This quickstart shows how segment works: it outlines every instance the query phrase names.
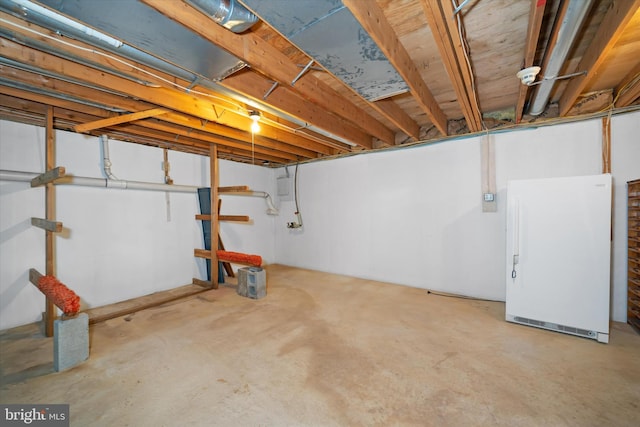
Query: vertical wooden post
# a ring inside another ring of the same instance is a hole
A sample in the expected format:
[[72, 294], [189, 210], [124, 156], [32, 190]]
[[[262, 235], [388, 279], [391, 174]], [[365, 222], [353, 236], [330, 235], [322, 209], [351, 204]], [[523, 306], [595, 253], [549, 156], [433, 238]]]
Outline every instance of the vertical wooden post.
[[218, 289], [218, 283], [219, 279], [218, 274], [218, 259], [217, 255], [219, 230], [218, 211], [218, 188], [219, 184], [218, 173], [218, 152], [216, 143], [210, 146], [210, 183], [211, 187], [210, 192], [210, 210], [211, 216], [210, 220], [211, 228], [210, 238], [211, 258], [211, 282], [214, 289]]
[[[45, 171], [53, 170], [55, 166], [55, 132], [53, 126], [53, 107], [49, 106], [47, 110], [46, 124]], [[54, 233], [46, 229], [46, 246], [45, 250], [46, 256], [46, 275], [55, 276], [55, 258]], [[46, 220], [55, 221], [55, 189], [53, 183], [47, 183], [45, 187], [45, 200]], [[56, 309], [54, 303], [50, 298], [46, 298], [46, 309], [44, 318], [45, 326], [45, 333], [47, 337], [51, 337], [54, 333], [53, 328], [56, 315]]]
[[603, 168], [602, 173], [611, 173], [611, 125], [611, 117], [607, 116], [602, 118], [602, 152]]

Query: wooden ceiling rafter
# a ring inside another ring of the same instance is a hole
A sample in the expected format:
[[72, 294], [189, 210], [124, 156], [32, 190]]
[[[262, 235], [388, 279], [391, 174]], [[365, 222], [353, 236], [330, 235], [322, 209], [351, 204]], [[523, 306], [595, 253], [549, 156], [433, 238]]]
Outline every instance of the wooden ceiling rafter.
[[291, 88], [309, 101], [315, 103], [333, 113], [350, 121], [364, 131], [388, 144], [393, 145], [395, 140], [395, 135], [391, 130], [368, 114], [365, 110], [348, 101], [337, 93], [334, 89], [308, 73], [301, 78], [292, 86], [292, 82], [300, 73], [299, 67], [284, 54], [264, 40], [251, 32], [236, 34], [219, 25], [215, 24], [211, 19], [184, 2], [167, 2], [163, 0], [141, 0], [142, 2], [225, 50], [246, 63], [253, 69], [284, 86]]
[[449, 1], [429, 0], [420, 0], [424, 10], [427, 20], [453, 87], [467, 124], [468, 128], [473, 132], [481, 131], [483, 127], [474, 82], [474, 77], [471, 73], [459, 32], [459, 25], [452, 5]]
[[[546, 0], [530, 0], [531, 3], [527, 33], [527, 37], [525, 47], [523, 65], [523, 69], [533, 66], [533, 63], [539, 38], [546, 5]], [[515, 111], [516, 123], [520, 123], [524, 112], [524, 106], [528, 92], [529, 86], [521, 84], [519, 90]]]
[[[135, 108], [153, 109], [155, 105], [152, 100], [148, 103], [144, 102], [144, 89], [155, 90], [162, 88], [148, 88], [139, 84], [139, 100], [130, 99], [107, 93], [101, 93], [97, 90], [50, 78], [42, 80], [37, 74], [23, 71], [19, 74], [24, 79], [32, 75], [31, 80], [21, 80], [25, 83], [33, 86], [50, 87], [72, 96], [88, 99], [101, 99], [111, 105], [130, 111]], [[20, 52], [22, 56], [31, 58], [31, 65], [38, 67], [46, 65], [48, 71], [55, 72], [63, 68], [67, 73], [78, 77], [91, 74], [91, 69], [83, 65], [75, 63], [19, 45], [13, 45], [10, 41], [0, 38], [0, 44], [7, 47], [6, 51], [7, 57], [11, 55], [9, 47]], [[271, 148], [279, 148], [286, 151], [294, 152], [298, 156], [306, 158], [315, 158], [319, 154], [330, 155], [334, 153], [333, 149], [321, 144], [307, 140], [288, 143], [289, 139], [300, 138], [290, 134], [284, 135], [280, 134], [278, 140], [262, 136], [254, 139], [256, 144]], [[212, 120], [202, 121], [188, 115], [174, 112], [163, 113], [162, 120], [181, 125], [187, 123], [196, 128], [204, 129], [209, 132], [247, 143], [252, 143], [252, 137], [249, 132], [216, 123]], [[124, 79], [120, 77], [102, 75], [101, 79], [109, 81], [109, 83], [102, 83], [107, 86], [117, 84]], [[19, 78], [9, 71], [12, 67], [1, 67], [0, 76]], [[313, 147], [313, 150], [299, 147], [296, 143], [306, 146]], [[100, 78], [95, 78], [94, 83], [99, 83]], [[246, 129], [249, 123], [245, 123]]]
[[[343, 4], [347, 7], [362, 26], [376, 43], [408, 86], [412, 95], [442, 135], [448, 135], [447, 119], [419, 72], [414, 62], [402, 44], [381, 10], [375, 2], [364, 3], [357, 0], [343, 0]], [[385, 115], [409, 136], [417, 140], [419, 139], [419, 126], [407, 116], [408, 120], [398, 120], [407, 114], [399, 115], [394, 102], [391, 106], [392, 101], [388, 100], [385, 102], [373, 102], [372, 106]]]
[[[266, 147], [258, 146], [253, 147], [249, 144], [216, 135], [196, 132], [189, 128], [179, 128], [148, 121], [140, 121], [133, 125], [118, 125], [88, 132], [93, 135], [110, 134], [116, 132], [159, 139], [156, 141], [176, 149], [179, 145], [196, 146], [206, 151], [210, 144], [218, 144], [222, 152], [249, 155], [253, 154], [256, 160], [274, 163], [283, 164], [298, 160], [300, 156]], [[91, 108], [65, 100], [10, 88], [3, 87], [3, 91], [8, 95], [0, 95], [0, 104], [12, 108], [18, 108], [24, 111], [40, 111], [35, 107], [53, 105], [56, 118], [65, 120], [65, 130], [72, 130], [79, 122], [96, 120], [111, 113], [97, 108]], [[13, 102], [6, 100], [11, 96], [15, 101]], [[150, 145], [147, 141], [146, 145]]]
[[[91, 64], [95, 63], [107, 69], [130, 76], [132, 80], [142, 82], [151, 80], [153, 84], [159, 85], [171, 90], [187, 87], [190, 83], [127, 59], [113, 60], [114, 55], [77, 40], [63, 38], [57, 33], [31, 23], [24, 22], [10, 15], [0, 12], [0, 17], [5, 21], [13, 24], [11, 31], [21, 38], [37, 37], [40, 42], [56, 43], [56, 51], [65, 54], [70, 55]], [[260, 135], [270, 138], [313, 149], [307, 141], [312, 141], [312, 145], [322, 144], [330, 149], [317, 148], [318, 152], [328, 155], [336, 154], [338, 149], [343, 152], [349, 149], [348, 145], [339, 143], [323, 135], [310, 131], [302, 133], [296, 130], [300, 127], [268, 113], [262, 112], [264, 125]], [[207, 102], [211, 102], [219, 123], [240, 129], [249, 129], [251, 121], [247, 113], [236, 111], [245, 107], [240, 105], [237, 101], [207, 88], [196, 85], [190, 89], [191, 93], [203, 93]], [[229, 122], [224, 112], [233, 112], [234, 120]], [[289, 133], [294, 136], [283, 135], [282, 131]]]
[[[77, 114], [89, 113], [93, 116], [90, 120], [101, 118], [111, 118], [111, 112], [94, 107], [90, 107], [67, 100], [50, 97], [36, 93], [4, 86], [3, 92], [20, 98], [53, 105], [57, 107], [76, 111]], [[287, 145], [278, 141], [259, 139], [255, 145], [257, 152], [268, 154], [278, 153], [279, 158], [294, 162], [300, 158], [315, 158], [316, 154], [314, 152]], [[248, 149], [252, 146], [250, 138], [246, 141], [240, 141], [237, 137], [235, 129], [228, 129], [230, 136], [221, 135], [220, 126], [213, 123], [200, 125], [200, 138], [205, 141], [242, 149]], [[167, 123], [177, 123], [172, 132], [168, 127], [163, 129], [168, 135], [169, 141], [177, 135], [183, 136], [196, 135], [193, 128], [200, 123], [198, 119], [175, 113], [166, 113]], [[54, 82], [50, 81], [46, 82], [57, 86], [58, 90], [80, 97], [86, 96], [91, 98], [93, 94], [89, 88], [78, 88], [64, 82]], [[144, 127], [157, 127], [152, 121], [138, 121], [138, 125]], [[6, 71], [7, 67], [0, 68], [0, 76]], [[33, 80], [21, 80], [27, 83], [33, 82]], [[21, 78], [28, 77], [23, 72]], [[109, 100], [114, 105], [117, 101]], [[70, 88], [64, 89], [65, 84]], [[76, 93], [71, 89], [76, 89]], [[125, 103], [124, 107], [129, 107]], [[33, 75], [34, 79], [38, 77]]]
[[601, 66], [621, 36], [629, 23], [640, 8], [640, 0], [620, 0], [612, 2], [594, 38], [575, 69], [579, 71], [586, 71], [586, 75], [574, 77], [567, 86], [559, 100], [559, 116], [566, 116], [573, 106], [583, 91], [597, 75]]

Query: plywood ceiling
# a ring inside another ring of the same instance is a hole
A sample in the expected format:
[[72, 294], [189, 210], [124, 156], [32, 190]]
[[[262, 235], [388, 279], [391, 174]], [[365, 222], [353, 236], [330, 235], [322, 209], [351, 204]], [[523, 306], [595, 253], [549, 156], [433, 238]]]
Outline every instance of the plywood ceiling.
[[[558, 25], [564, 10], [587, 0], [453, 0], [302, 0], [288, 4], [280, 0], [199, 0], [43, 0], [34, 3], [117, 40], [112, 46], [83, 31], [80, 36], [55, 19], [39, 20], [34, 5], [21, 0], [0, 0], [0, 118], [42, 125], [48, 106], [52, 106], [56, 128], [207, 155], [211, 144], [217, 144], [220, 158], [272, 166], [495, 129], [519, 126], [551, 119], [640, 107], [640, 0], [593, 0], [561, 67], [560, 75], [581, 74], [554, 81], [542, 115], [528, 115], [528, 106], [538, 87], [523, 85], [515, 75], [524, 66], [541, 65], [538, 82], [545, 77], [545, 64], [556, 43]], [[210, 7], [245, 6], [259, 18], [256, 24], [242, 33], [233, 33], [193, 5], [200, 3]], [[385, 94], [379, 81], [362, 90], [349, 82], [371, 75], [384, 76], [385, 65], [402, 77], [404, 92]], [[260, 131], [254, 134], [250, 130], [252, 110], [260, 113]], [[348, 52], [348, 47], [366, 46], [363, 60]], [[290, 22], [308, 22], [293, 35]], [[339, 22], [353, 22], [353, 27], [332, 24], [332, 15]]]

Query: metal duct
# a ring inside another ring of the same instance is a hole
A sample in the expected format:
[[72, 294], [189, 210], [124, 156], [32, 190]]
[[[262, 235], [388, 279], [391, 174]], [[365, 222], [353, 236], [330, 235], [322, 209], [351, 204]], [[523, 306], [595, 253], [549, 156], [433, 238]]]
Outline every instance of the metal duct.
[[217, 23], [235, 33], [241, 33], [247, 30], [258, 21], [257, 16], [252, 13], [242, 5], [235, 0], [186, 0], [190, 4], [213, 19]]
[[[44, 21], [42, 15], [34, 11], [27, 12], [27, 19], [52, 29], [90, 43], [101, 45], [115, 53], [125, 56], [128, 52], [122, 51], [125, 46], [133, 47], [193, 73], [215, 81], [223, 78], [245, 65], [242, 61], [155, 10], [136, 0], [118, 0], [116, 8], [113, 1], [95, 0], [37, 0], [42, 4], [56, 12], [50, 19], [48, 24]], [[63, 23], [64, 18], [70, 18], [96, 30], [91, 37]], [[99, 40], [104, 36], [95, 37], [97, 33], [123, 42], [119, 47]], [[8, 4], [3, 8], [11, 10], [14, 0], [0, 0], [0, 4]], [[58, 20], [61, 14], [62, 20]]]
[[529, 114], [536, 116], [543, 113], [547, 104], [556, 79], [563, 65], [571, 47], [586, 15], [592, 4], [592, 0], [567, 0], [569, 2], [560, 22], [555, 22], [558, 26], [556, 42], [553, 46], [551, 51], [545, 58], [546, 63], [543, 68], [544, 78], [537, 87], [529, 108]]

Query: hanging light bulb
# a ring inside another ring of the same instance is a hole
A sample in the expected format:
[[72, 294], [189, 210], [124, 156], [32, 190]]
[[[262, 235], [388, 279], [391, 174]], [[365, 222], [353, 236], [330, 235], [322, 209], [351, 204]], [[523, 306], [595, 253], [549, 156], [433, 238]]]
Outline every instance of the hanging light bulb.
[[260, 131], [260, 127], [258, 122], [260, 119], [260, 113], [257, 111], [252, 111], [249, 113], [249, 117], [250, 117], [252, 121], [251, 126], [251, 131], [252, 133], [256, 133]]

